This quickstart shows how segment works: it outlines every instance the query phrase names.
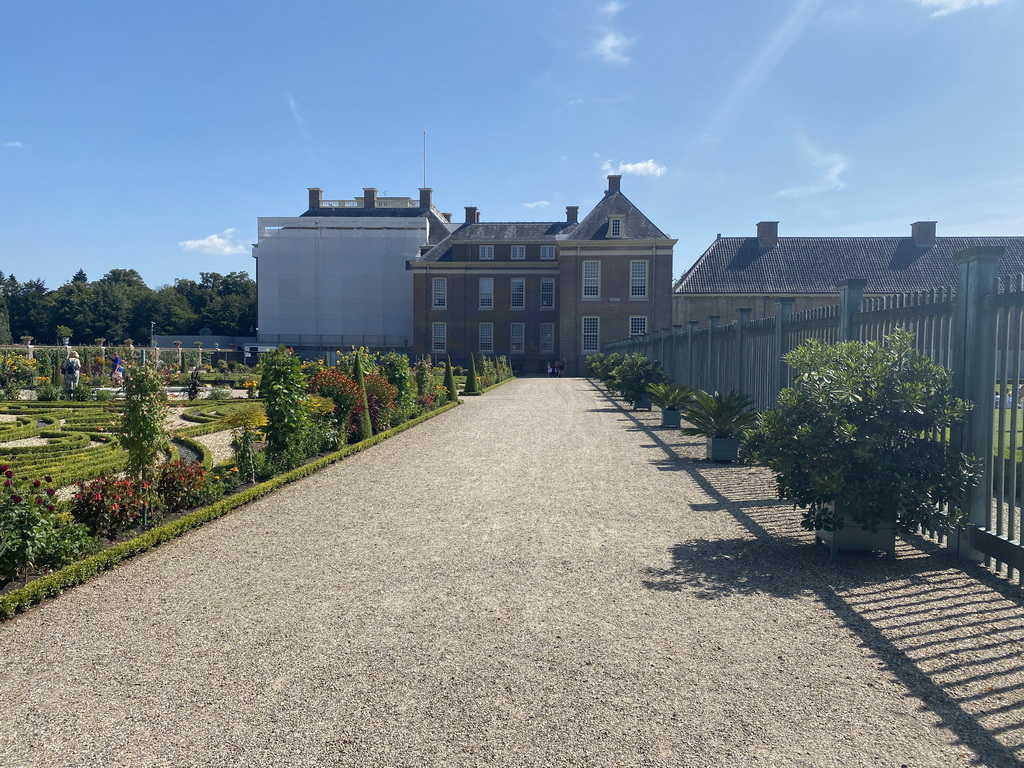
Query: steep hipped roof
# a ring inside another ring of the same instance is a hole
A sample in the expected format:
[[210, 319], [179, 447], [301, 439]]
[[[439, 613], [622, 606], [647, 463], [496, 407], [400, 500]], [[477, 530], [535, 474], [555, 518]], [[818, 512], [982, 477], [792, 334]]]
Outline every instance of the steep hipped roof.
[[780, 237], [773, 247], [762, 247], [756, 238], [718, 238], [674, 286], [674, 293], [708, 295], [732, 294], [775, 295], [824, 294], [836, 293], [838, 282], [847, 279], [863, 279], [867, 281], [865, 292], [874, 294], [907, 293], [931, 288], [956, 286], [957, 280], [956, 253], [975, 246], [1003, 246], [1006, 254], [1000, 265], [1000, 276], [1024, 272], [1024, 237], [941, 237], [931, 246], [919, 245], [912, 237]]
[[484, 223], [465, 223], [460, 225], [421, 257], [421, 261], [450, 261], [453, 243], [496, 243], [500, 242], [519, 243], [555, 243], [555, 236], [566, 228], [575, 226], [566, 222], [488, 222]]
[[[657, 227], [618, 190], [606, 192], [604, 197], [574, 229], [565, 233], [559, 240], [594, 240], [617, 239], [635, 240], [668, 239], [670, 238]], [[617, 216], [623, 218], [620, 238], [608, 238], [608, 219]]]

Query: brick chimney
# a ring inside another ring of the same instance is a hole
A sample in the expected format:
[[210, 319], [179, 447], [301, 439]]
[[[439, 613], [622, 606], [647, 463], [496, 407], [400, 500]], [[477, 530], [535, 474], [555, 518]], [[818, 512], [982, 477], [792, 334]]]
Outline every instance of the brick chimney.
[[364, 193], [363, 200], [363, 208], [376, 208], [377, 196], [377, 188], [363, 188]]
[[309, 208], [313, 209], [322, 207], [322, 198], [323, 190], [320, 188], [308, 188], [309, 204]]
[[772, 248], [776, 246], [778, 242], [778, 221], [762, 221], [757, 223], [757, 235], [758, 243], [761, 248]]
[[566, 206], [566, 220], [568, 224], [574, 224], [578, 223], [578, 218], [579, 206]]
[[617, 174], [610, 174], [607, 176], [608, 182], [608, 188], [606, 194], [611, 194], [616, 192], [620, 192], [621, 175]]
[[424, 210], [429, 210], [432, 206], [432, 188], [419, 188], [419, 207]]
[[477, 223], [479, 220], [479, 215], [476, 207], [465, 206], [465, 222], [470, 224], [473, 223]]
[[936, 243], [936, 221], [919, 221], [911, 224], [912, 236], [917, 246], [934, 246]]

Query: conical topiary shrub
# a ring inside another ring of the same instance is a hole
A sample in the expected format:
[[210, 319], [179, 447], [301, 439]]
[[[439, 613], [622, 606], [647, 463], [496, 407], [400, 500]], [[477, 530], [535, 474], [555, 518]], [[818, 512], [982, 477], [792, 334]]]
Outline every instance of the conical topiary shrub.
[[443, 385], [448, 394], [447, 398], [447, 402], [457, 402], [457, 392], [450, 356], [448, 356], [446, 362], [446, 367]]
[[366, 389], [361, 363], [361, 354], [357, 352], [353, 366], [354, 372], [354, 377], [359, 389], [359, 395], [360, 401], [357, 407], [357, 419], [356, 442], [360, 442], [373, 436], [372, 423], [369, 411]]
[[468, 395], [475, 394], [479, 394], [479, 391], [474, 356], [471, 352], [470, 356], [469, 367], [466, 381], [463, 392]]

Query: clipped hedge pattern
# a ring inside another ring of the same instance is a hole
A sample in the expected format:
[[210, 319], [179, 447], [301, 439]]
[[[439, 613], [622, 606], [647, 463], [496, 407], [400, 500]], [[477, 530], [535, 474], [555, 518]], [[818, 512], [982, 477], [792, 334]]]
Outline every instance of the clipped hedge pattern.
[[366, 449], [389, 437], [404, 431], [458, 406], [456, 401], [358, 443], [345, 446], [339, 450], [172, 521], [163, 524], [127, 541], [116, 544], [105, 550], [30, 582], [24, 587], [0, 596], [0, 620], [5, 620], [73, 587], [86, 582], [126, 560], [156, 547], [208, 522], [216, 519], [291, 482], [304, 478], [352, 454]]

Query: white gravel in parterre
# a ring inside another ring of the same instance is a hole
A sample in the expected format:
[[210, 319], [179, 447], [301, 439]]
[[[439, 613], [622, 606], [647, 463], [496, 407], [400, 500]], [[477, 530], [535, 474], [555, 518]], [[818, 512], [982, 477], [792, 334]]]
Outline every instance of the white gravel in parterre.
[[773, 499], [770, 479], [763, 470], [698, 462], [698, 442], [657, 426], [657, 415], [625, 413], [582, 378], [514, 381], [235, 513], [0, 626], [0, 698], [4, 703], [0, 766], [905, 766], [1016, 765], [1022, 745], [1022, 602], [981, 572], [976, 579], [951, 559], [904, 543], [895, 563], [853, 556], [831, 564], [798, 528], [795, 514]]

